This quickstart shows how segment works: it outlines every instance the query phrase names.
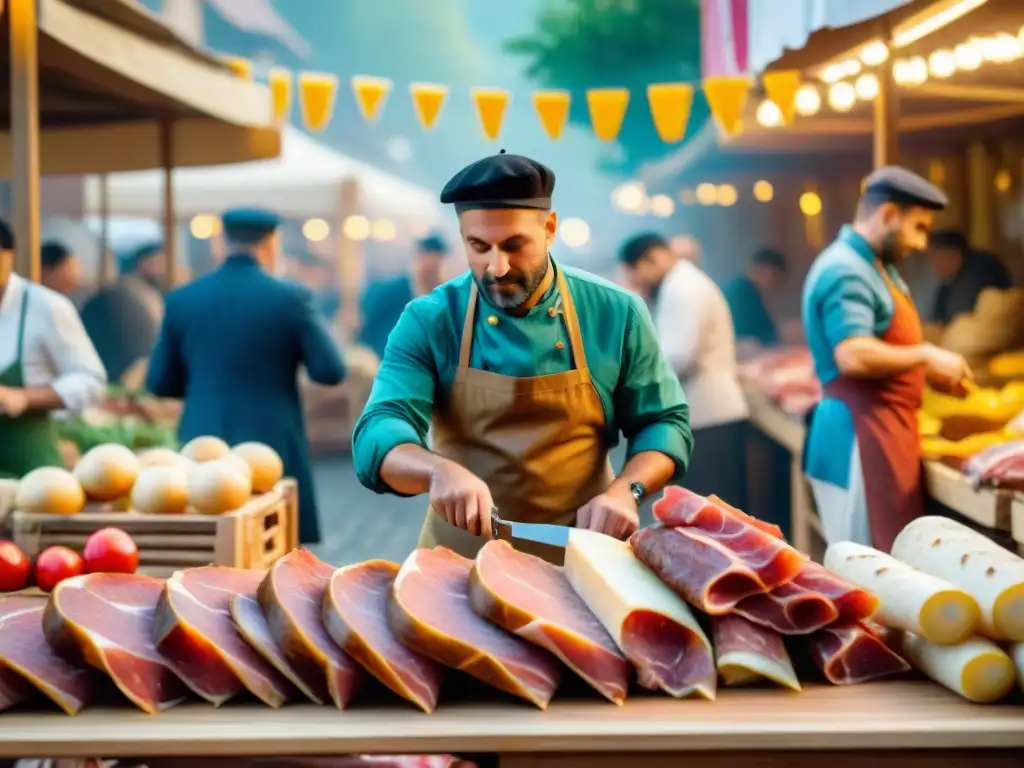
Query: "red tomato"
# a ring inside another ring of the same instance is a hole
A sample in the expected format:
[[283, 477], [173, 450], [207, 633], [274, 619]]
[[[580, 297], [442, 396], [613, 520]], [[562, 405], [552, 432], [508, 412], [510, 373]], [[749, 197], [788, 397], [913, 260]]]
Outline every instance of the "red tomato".
[[31, 571], [31, 563], [22, 551], [11, 541], [0, 540], [0, 592], [11, 592], [23, 589], [28, 585]]
[[58, 583], [66, 579], [81, 575], [85, 572], [83, 559], [75, 551], [63, 546], [53, 546], [45, 549], [37, 557], [35, 563], [35, 581], [38, 588], [49, 593]]
[[90, 573], [134, 573], [138, 567], [139, 555], [137, 546], [131, 537], [121, 529], [110, 527], [96, 531], [88, 537], [83, 552], [86, 571]]

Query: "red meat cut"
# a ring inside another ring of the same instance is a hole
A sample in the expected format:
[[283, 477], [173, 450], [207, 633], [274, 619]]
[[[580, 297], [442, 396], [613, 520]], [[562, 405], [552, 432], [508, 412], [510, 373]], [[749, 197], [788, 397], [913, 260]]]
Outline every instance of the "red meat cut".
[[908, 671], [911, 667], [887, 645], [877, 632], [865, 623], [844, 622], [835, 624], [818, 631], [808, 637], [808, 649], [812, 659], [829, 682], [838, 685], [856, 684], [891, 676]]
[[258, 585], [250, 590], [233, 596], [230, 605], [231, 618], [236, 628], [249, 646], [271, 665], [297, 689], [313, 702], [321, 705], [325, 702], [304, 682], [286, 658], [270, 632], [270, 628], [256, 599]]
[[234, 625], [230, 613], [230, 601], [238, 591], [255, 591], [266, 572], [219, 566], [206, 566], [176, 572], [167, 580], [155, 613], [154, 639], [157, 648], [178, 676], [197, 694], [215, 705], [219, 705], [246, 689], [269, 706], [277, 708], [290, 699], [295, 691], [285, 678], [246, 643]]
[[400, 568], [389, 603], [388, 617], [391, 628], [405, 645], [442, 664], [465, 672], [500, 690], [525, 699], [542, 709], [546, 708], [558, 685], [561, 670], [559, 664], [550, 654], [511, 634], [475, 614], [469, 604], [468, 583], [473, 562], [444, 547], [414, 550]]
[[988, 447], [973, 456], [965, 463], [964, 473], [975, 490], [982, 486], [988, 486], [1017, 491], [1024, 491], [1024, 440], [1015, 440], [1006, 443]]
[[443, 667], [404, 646], [393, 633], [387, 622], [387, 607], [399, 567], [396, 563], [382, 560], [374, 560], [341, 568], [332, 575], [322, 603], [322, 617], [327, 632], [338, 645], [390, 690], [430, 713], [436, 706], [443, 675]]
[[187, 689], [156, 649], [153, 639], [154, 613], [164, 586], [163, 580], [139, 574], [108, 574], [96, 573], [70, 578], [59, 583], [52, 591], [44, 613], [43, 624], [46, 640], [57, 653], [72, 660], [80, 659], [107, 674], [124, 695], [145, 712], [154, 713], [168, 709], [187, 697]]
[[630, 667], [606, 630], [571, 586], [563, 569], [532, 555], [516, 551], [507, 541], [495, 540], [485, 544], [478, 553], [468, 583], [470, 606], [480, 616], [552, 653], [606, 698], [620, 705], [626, 700]]
[[95, 673], [87, 667], [75, 665], [54, 653], [48, 644], [43, 632], [43, 616], [46, 599], [15, 596], [0, 601], [0, 710], [16, 703], [38, 689], [66, 713], [73, 716], [81, 711], [92, 698], [97, 680]]
[[331, 699], [339, 709], [345, 708], [361, 685], [365, 674], [355, 661], [336, 645], [326, 631], [321, 616], [321, 601], [334, 569], [307, 550], [299, 548], [276, 561], [258, 588], [257, 599], [269, 626], [271, 635], [301, 679], [323, 700]]

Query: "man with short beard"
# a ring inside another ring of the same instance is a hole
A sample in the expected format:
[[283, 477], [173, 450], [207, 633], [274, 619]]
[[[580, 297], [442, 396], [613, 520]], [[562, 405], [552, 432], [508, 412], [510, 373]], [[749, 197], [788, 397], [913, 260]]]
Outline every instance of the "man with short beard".
[[896, 535], [925, 509], [917, 417], [925, 384], [962, 397], [973, 375], [963, 357], [923, 342], [921, 320], [896, 266], [908, 257], [926, 248], [935, 212], [948, 206], [947, 197], [926, 180], [900, 167], [886, 167], [873, 172], [866, 180], [853, 224], [842, 229], [836, 241], [817, 257], [807, 277], [803, 293], [803, 320], [808, 341], [825, 396], [813, 414], [803, 455], [827, 542], [850, 540], [888, 552]]
[[[354, 431], [354, 464], [362, 484], [379, 493], [429, 496], [429, 507], [418, 546], [443, 545], [471, 558], [485, 541], [493, 508], [510, 520], [582, 527], [625, 539], [638, 526], [638, 502], [685, 473], [692, 447], [687, 405], [681, 386], [660, 350], [649, 313], [641, 298], [593, 275], [564, 266], [549, 255], [558, 224], [551, 200], [555, 180], [552, 170], [528, 158], [503, 153], [473, 163], [454, 176], [441, 193], [441, 203], [454, 204], [470, 270], [409, 303], [389, 339], [369, 402]], [[616, 477], [607, 457], [622, 432], [628, 443], [628, 459]]]

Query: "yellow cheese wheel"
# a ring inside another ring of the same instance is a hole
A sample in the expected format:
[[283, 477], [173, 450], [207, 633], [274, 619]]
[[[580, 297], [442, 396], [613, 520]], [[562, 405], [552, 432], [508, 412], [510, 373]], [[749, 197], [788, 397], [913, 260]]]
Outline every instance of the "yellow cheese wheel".
[[178, 468], [186, 471], [194, 462], [177, 452], [167, 448], [151, 448], [138, 454], [139, 464], [142, 469], [155, 466], [169, 466]]
[[232, 454], [243, 459], [252, 470], [253, 493], [265, 493], [270, 492], [283, 476], [284, 472], [282, 459], [274, 449], [262, 443], [254, 442], [246, 442], [235, 446], [232, 450]]
[[125, 446], [111, 443], [97, 446], [85, 453], [75, 466], [74, 474], [89, 497], [102, 501], [111, 501], [121, 498], [130, 492], [139, 471], [139, 461], [133, 452]]
[[157, 465], [143, 469], [135, 483], [131, 496], [132, 506], [136, 512], [147, 514], [179, 514], [185, 511], [189, 503], [189, 473], [181, 467]]
[[23, 477], [18, 485], [15, 501], [15, 508], [26, 512], [65, 515], [77, 514], [83, 509], [86, 501], [85, 493], [78, 479], [70, 472], [62, 468], [54, 467], [43, 467], [32, 471]]
[[203, 514], [216, 515], [235, 510], [242, 506], [251, 496], [252, 489], [250, 480], [238, 468], [232, 461], [214, 460], [199, 465], [189, 473], [188, 486], [190, 503], [199, 512]]
[[206, 462], [221, 458], [230, 452], [229, 445], [219, 438], [211, 436], [200, 436], [188, 442], [181, 450], [181, 454], [192, 461], [200, 463]]

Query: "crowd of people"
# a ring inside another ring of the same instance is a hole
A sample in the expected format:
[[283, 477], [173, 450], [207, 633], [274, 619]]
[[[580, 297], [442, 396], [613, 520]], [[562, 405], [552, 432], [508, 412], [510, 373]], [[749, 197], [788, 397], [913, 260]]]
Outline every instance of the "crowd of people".
[[[456, 210], [469, 271], [445, 282], [450, 248], [438, 235], [419, 240], [407, 274], [368, 287], [358, 340], [382, 358], [372, 392], [353, 433], [353, 460], [360, 482], [376, 492], [429, 497], [420, 544], [442, 543], [468, 555], [476, 550], [493, 509], [517, 520], [578, 525], [622, 537], [636, 528], [638, 503], [668, 483], [682, 481], [700, 494], [724, 494], [737, 506], [746, 506], [746, 404], [736, 365], [748, 349], [775, 346], [786, 340], [768, 307], [791, 270], [786, 256], [768, 247], [754, 253], [744, 273], [720, 287], [700, 268], [700, 244], [689, 236], [636, 235], [619, 249], [625, 288], [564, 264], [550, 253], [558, 224], [552, 207], [555, 173], [530, 158], [501, 154], [473, 163], [450, 180], [440, 198]], [[183, 399], [180, 440], [212, 433], [232, 443], [255, 440], [274, 446], [301, 487], [300, 539], [308, 543], [321, 539], [298, 380], [302, 368], [313, 382], [335, 386], [347, 375], [342, 355], [324, 320], [338, 311], [337, 292], [314, 293], [297, 283], [327, 283], [326, 262], [301, 253], [289, 279], [279, 279], [281, 219], [266, 210], [235, 210], [222, 215], [228, 256], [217, 270], [164, 295], [165, 256], [160, 245], [146, 242], [123, 257], [120, 277], [75, 308], [82, 267], [70, 250], [51, 242], [42, 247], [42, 285], [33, 285], [13, 271], [13, 232], [0, 225], [0, 472], [13, 477], [60, 460], [50, 412], [80, 411], [101, 401], [108, 381], [119, 381], [141, 360], [148, 362], [145, 385], [156, 396]], [[885, 546], [895, 530], [922, 506], [915, 414], [926, 381], [946, 391], [962, 393], [972, 374], [962, 358], [923, 342], [920, 316], [897, 268], [910, 253], [925, 250], [943, 283], [929, 318], [944, 322], [972, 308], [981, 289], [1011, 284], [998, 258], [974, 251], [955, 231], [931, 232], [934, 212], [947, 204], [941, 192], [907, 170], [892, 167], [870, 176], [852, 224], [815, 260], [804, 283], [802, 326], [826, 394], [812, 421], [805, 458], [828, 536]], [[615, 474], [607, 457], [621, 436], [627, 443], [627, 463]]]

